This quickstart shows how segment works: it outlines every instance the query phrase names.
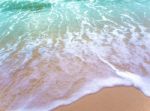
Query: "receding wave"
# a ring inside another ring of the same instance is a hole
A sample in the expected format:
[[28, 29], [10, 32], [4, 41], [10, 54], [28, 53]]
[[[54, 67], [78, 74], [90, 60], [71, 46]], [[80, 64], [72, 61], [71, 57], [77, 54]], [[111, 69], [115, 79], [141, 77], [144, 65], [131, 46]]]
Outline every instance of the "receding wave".
[[150, 96], [150, 26], [150, 0], [70, 0], [34, 0], [30, 1], [18, 0], [5, 0], [0, 2], [0, 100], [6, 102], [0, 103], [0, 110], [11, 110], [44, 111], [51, 110], [56, 107], [63, 104], [68, 104], [87, 94], [95, 92], [103, 88], [118, 85], [122, 85], [133, 86], [141, 90], [145, 95]]

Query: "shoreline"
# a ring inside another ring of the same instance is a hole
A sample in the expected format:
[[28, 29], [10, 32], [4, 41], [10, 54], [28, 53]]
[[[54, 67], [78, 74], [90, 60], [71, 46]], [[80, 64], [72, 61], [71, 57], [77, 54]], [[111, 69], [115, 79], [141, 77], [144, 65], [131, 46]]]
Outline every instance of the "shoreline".
[[87, 95], [72, 103], [68, 105], [63, 105], [58, 107], [51, 111], [150, 111], [150, 97], [145, 96], [140, 90], [134, 87], [130, 86], [114, 86], [116, 87], [112, 87], [104, 88], [96, 93]]

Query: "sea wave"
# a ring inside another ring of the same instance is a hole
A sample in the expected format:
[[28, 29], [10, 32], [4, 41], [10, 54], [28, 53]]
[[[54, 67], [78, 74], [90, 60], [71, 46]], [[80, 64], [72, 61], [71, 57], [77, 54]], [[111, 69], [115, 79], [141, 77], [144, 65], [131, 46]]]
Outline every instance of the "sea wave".
[[68, 104], [78, 99], [83, 96], [97, 91], [105, 87], [110, 87], [118, 85], [122, 85], [133, 86], [140, 89], [145, 95], [150, 96], [150, 87], [149, 83], [150, 79], [150, 18], [149, 8], [150, 2], [149, 0], [75, 0], [41, 0], [37, 1], [31, 0], [32, 1], [16, 0], [4, 0], [0, 2], [0, 91], [0, 100], [6, 103], [0, 103], [0, 108], [7, 110], [21, 110], [33, 111], [39, 109], [40, 111], [51, 110], [56, 107], [63, 104]]

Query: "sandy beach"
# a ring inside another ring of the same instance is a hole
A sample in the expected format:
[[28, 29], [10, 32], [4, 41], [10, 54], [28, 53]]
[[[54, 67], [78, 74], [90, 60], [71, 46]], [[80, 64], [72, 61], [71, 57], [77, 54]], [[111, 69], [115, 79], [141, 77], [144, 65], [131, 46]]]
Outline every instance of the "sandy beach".
[[86, 96], [75, 102], [69, 105], [63, 106], [60, 107], [55, 109], [54, 111], [150, 111], [150, 98], [143, 95], [143, 93], [139, 91], [139, 90], [133, 87], [124, 87], [120, 86], [118, 87], [108, 88], [104, 88], [104, 89], [95, 94], [93, 94]]

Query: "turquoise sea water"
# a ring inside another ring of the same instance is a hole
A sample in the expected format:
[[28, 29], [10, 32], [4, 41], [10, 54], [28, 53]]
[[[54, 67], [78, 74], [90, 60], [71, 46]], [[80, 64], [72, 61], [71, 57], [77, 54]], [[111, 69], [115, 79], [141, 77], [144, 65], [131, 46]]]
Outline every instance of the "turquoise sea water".
[[[104, 87], [119, 85], [125, 85], [134, 86], [140, 89], [145, 95], [150, 96], [150, 26], [150, 0], [2, 0], [0, 3], [0, 84], [1, 96], [6, 92], [5, 88], [8, 88], [6, 96], [0, 99], [6, 101], [11, 95], [16, 95], [16, 97], [11, 104], [0, 104], [0, 109], [8, 105], [8, 111], [13, 109], [18, 110], [37, 111], [37, 109], [45, 111], [50, 110], [62, 104], [67, 104], [72, 102], [87, 94], [95, 92]], [[25, 93], [23, 97], [18, 95], [24, 91], [29, 93]], [[30, 90], [33, 84], [37, 84], [34, 89]], [[15, 77], [17, 82], [12, 81]]]

